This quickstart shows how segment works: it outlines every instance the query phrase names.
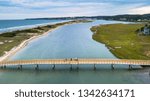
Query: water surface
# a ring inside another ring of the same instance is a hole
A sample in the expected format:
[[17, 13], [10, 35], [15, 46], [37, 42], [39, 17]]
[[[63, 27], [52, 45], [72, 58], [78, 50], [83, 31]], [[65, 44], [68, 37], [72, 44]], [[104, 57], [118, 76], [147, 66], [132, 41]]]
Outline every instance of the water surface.
[[0, 33], [5, 32], [13, 31], [22, 29], [26, 29], [35, 27], [49, 24], [55, 24], [56, 23], [68, 21], [69, 20], [0, 20]]
[[97, 42], [92, 39], [92, 34], [93, 34], [90, 30], [91, 27], [100, 24], [111, 23], [115, 23], [117, 22], [109, 21], [103, 21], [99, 20], [101, 21], [97, 21], [90, 23], [84, 23], [67, 25], [60, 28], [52, 32], [47, 35], [32, 41], [23, 49], [10, 59], [13, 59], [11, 60], [32, 59], [49, 59], [62, 58], [60, 59], [69, 58], [112, 58], [110, 59], [116, 58], [107, 48], [104, 44], [101, 44]]
[[[80, 69], [78, 71], [76, 70], [77, 66], [73, 64], [73, 71], [70, 71], [70, 66], [68, 65], [56, 65], [56, 70], [52, 72], [52, 65], [39, 65], [40, 69], [39, 71], [32, 70], [35, 68], [35, 65], [26, 65], [28, 66], [23, 66], [24, 69], [31, 69], [29, 70], [21, 70], [23, 71], [17, 70], [6, 70], [0, 71], [0, 83], [42, 83], [51, 84], [55, 83], [59, 84], [70, 83], [68, 84], [77, 83], [91, 83], [89, 84], [96, 83], [150, 83], [149, 69], [139, 70], [135, 70], [129, 71], [127, 65], [115, 65], [115, 70], [110, 70], [111, 66], [109, 65], [96, 65], [97, 69], [97, 71], [93, 71], [93, 65], [79, 65]], [[11, 60], [40, 59], [44, 59], [65, 58], [95, 58], [116, 59], [116, 58], [108, 49], [105, 45], [97, 42], [92, 39], [92, 34], [93, 34], [90, 30], [91, 27], [97, 25], [102, 24], [119, 23], [121, 22], [111, 21], [107, 21], [99, 20], [101, 21], [97, 21], [89, 23], [84, 23], [68, 25], [61, 27], [45, 36], [42, 37], [34, 40], [30, 42], [27, 46], [12, 57], [10, 58]]]
[[95, 71], [91, 70], [82, 70], [76, 71], [62, 70], [51, 71], [53, 70], [41, 71], [28, 70], [16, 71], [17, 70], [11, 71], [13, 70], [0, 71], [0, 83], [8, 83], [31, 84], [70, 84], [117, 84], [128, 84], [126, 83], [133, 84], [143, 83], [141, 84], [148, 83], [149, 85], [150, 81], [150, 77], [147, 71], [146, 70], [141, 71], [137, 70], [138, 71], [119, 70], [114, 70], [116, 71], [102, 69], [100, 70]]

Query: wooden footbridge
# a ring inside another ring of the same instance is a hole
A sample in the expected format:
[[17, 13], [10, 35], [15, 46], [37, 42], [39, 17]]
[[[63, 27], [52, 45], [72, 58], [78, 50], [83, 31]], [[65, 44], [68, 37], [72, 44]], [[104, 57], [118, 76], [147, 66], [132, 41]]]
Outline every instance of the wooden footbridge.
[[132, 69], [132, 65], [137, 65], [150, 66], [150, 60], [135, 60], [119, 59], [74, 59], [70, 58], [72, 59], [43, 59], [39, 60], [41, 59], [37, 60], [23, 60], [7, 61], [1, 61], [0, 63], [0, 67], [2, 68], [6, 68], [8, 66], [17, 66], [18, 69], [22, 69], [22, 66], [25, 65], [36, 65], [35, 69], [39, 69], [39, 65], [44, 64], [42, 65], [47, 64], [48, 64], [52, 65], [52, 69], [55, 69], [56, 64], [57, 65], [62, 65], [60, 64], [64, 65], [62, 64], [70, 65], [71, 70], [72, 69], [72, 65], [77, 65], [77, 66], [77, 70], [79, 67], [78, 65], [83, 64], [93, 64], [93, 68], [96, 69], [96, 66], [94, 65], [99, 64], [110, 64], [112, 69], [114, 69], [114, 65], [118, 64], [129, 65], [129, 69]]

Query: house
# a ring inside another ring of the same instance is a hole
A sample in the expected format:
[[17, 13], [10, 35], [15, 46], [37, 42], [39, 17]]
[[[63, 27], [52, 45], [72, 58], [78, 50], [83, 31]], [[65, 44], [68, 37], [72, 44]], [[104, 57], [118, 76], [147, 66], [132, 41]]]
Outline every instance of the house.
[[139, 30], [140, 32], [138, 33], [142, 33], [144, 35], [150, 35], [150, 25], [147, 24]]
[[146, 35], [150, 35], [150, 29], [148, 27], [144, 27], [144, 29], [143, 34]]
[[144, 28], [143, 34], [145, 35], [149, 35], [150, 33], [150, 29], [146, 28]]

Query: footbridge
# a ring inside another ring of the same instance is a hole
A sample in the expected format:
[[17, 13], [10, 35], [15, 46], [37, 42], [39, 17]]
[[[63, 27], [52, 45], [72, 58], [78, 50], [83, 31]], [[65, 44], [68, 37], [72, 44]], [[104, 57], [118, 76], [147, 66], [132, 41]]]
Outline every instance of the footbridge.
[[1, 61], [0, 63], [0, 67], [2, 68], [6, 68], [8, 66], [16, 66], [20, 69], [22, 69], [22, 66], [25, 65], [36, 65], [35, 69], [37, 69], [40, 67], [38, 66], [42, 64], [45, 65], [43, 64], [49, 65], [47, 64], [53, 65], [52, 68], [53, 69], [55, 69], [56, 64], [57, 65], [62, 65], [60, 64], [64, 65], [62, 64], [70, 65], [71, 70], [72, 69], [72, 65], [77, 65], [77, 66], [77, 70], [79, 67], [78, 65], [83, 64], [93, 64], [93, 68], [96, 69], [96, 66], [94, 65], [101, 64], [110, 64], [112, 69], [114, 69], [114, 65], [119, 64], [125, 65], [129, 65], [129, 69], [132, 69], [132, 65], [137, 65], [150, 66], [150, 60], [137, 60], [121, 59], [76, 59], [70, 58], [72, 59], [46, 59], [30, 60], [23, 60], [7, 61]]

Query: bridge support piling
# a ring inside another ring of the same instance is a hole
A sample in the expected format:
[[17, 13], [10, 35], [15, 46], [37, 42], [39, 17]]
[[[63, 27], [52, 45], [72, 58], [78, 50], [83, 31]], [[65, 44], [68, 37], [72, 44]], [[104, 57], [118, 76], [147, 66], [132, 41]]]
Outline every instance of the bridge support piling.
[[111, 67], [112, 70], [116, 69], [115, 68], [114, 64], [112, 64]]
[[129, 65], [129, 70], [132, 70], [132, 65]]
[[94, 70], [96, 70], [96, 64], [94, 64]]
[[5, 64], [3, 68], [6, 69], [6, 65]]
[[77, 70], [79, 70], [79, 64], [77, 64]]
[[35, 70], [39, 70], [39, 65], [37, 64], [35, 68]]
[[22, 69], [22, 65], [18, 65], [17, 69], [20, 70], [18, 69]]
[[1, 66], [0, 65], [1, 69], [3, 69], [3, 66]]
[[55, 64], [52, 65], [52, 70], [55, 70]]
[[72, 64], [70, 64], [70, 69], [72, 72], [73, 67], [72, 69]]

